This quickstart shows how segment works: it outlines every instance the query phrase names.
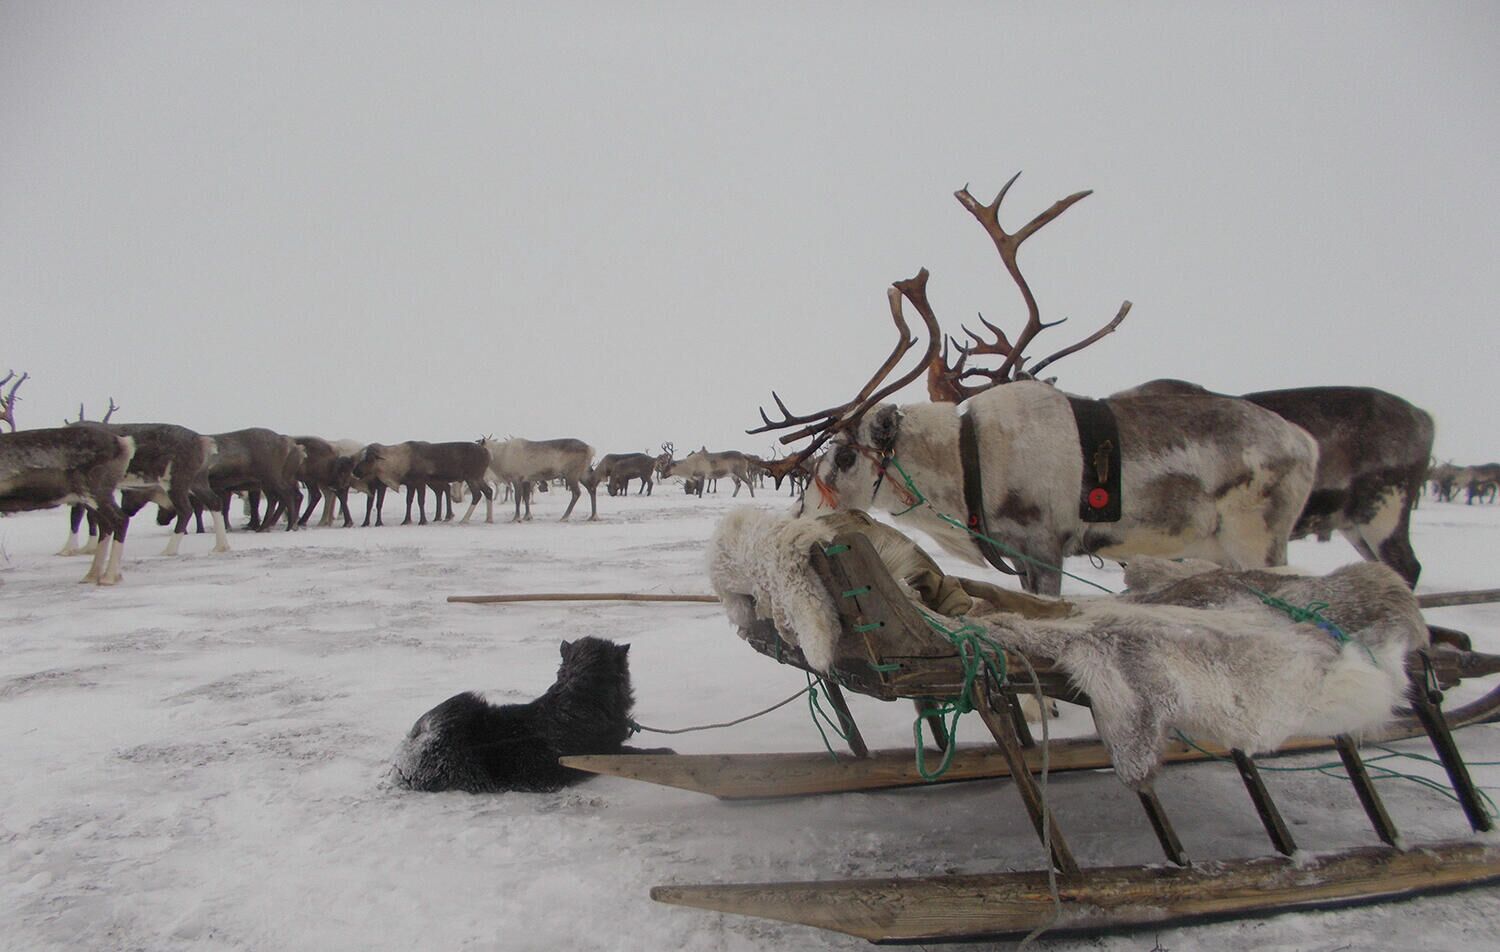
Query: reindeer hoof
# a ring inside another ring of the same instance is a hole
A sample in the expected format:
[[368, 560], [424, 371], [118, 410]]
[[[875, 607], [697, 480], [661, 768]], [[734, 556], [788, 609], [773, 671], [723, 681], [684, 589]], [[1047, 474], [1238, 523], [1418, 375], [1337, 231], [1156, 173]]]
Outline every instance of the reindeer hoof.
[[221, 545], [223, 546], [217, 545], [211, 550], [216, 553], [225, 553], [231, 551], [231, 549], [227, 544]]
[[100, 578], [97, 584], [100, 586], [114, 586], [121, 580], [122, 576], [118, 575], [114, 576], [105, 576]]

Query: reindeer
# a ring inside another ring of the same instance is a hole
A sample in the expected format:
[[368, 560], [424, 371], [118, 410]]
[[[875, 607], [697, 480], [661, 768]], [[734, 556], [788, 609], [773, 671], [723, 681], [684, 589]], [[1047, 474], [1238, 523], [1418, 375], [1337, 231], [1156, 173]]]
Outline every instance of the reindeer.
[[234, 492], [259, 490], [271, 499], [266, 518], [253, 524], [256, 531], [268, 531], [274, 524], [276, 516], [285, 514], [287, 532], [296, 529], [301, 500], [297, 477], [305, 452], [291, 438], [265, 428], [255, 427], [212, 435], [217, 451], [209, 462], [208, 479], [218, 507], [227, 523], [230, 498]]
[[611, 496], [627, 492], [629, 479], [639, 479], [641, 484], [637, 493], [652, 494], [653, 482], [652, 478], [656, 463], [655, 459], [646, 453], [629, 453], [625, 454], [605, 454], [591, 469], [584, 484], [593, 496], [600, 481], [605, 482]]
[[[123, 558], [124, 539], [130, 521], [149, 501], [158, 504], [158, 525], [175, 523], [163, 556], [175, 556], [186, 533], [189, 519], [195, 516], [202, 532], [201, 509], [206, 504], [211, 507], [216, 543], [212, 551], [218, 553], [230, 551], [220, 513], [212, 504], [213, 495], [207, 477], [207, 464], [217, 449], [214, 440], [185, 427], [164, 423], [110, 424], [111, 416], [120, 409], [110, 397], [108, 409], [99, 423], [112, 432], [134, 440], [135, 452], [120, 487], [123, 522], [117, 534], [111, 559], [119, 579], [118, 564]], [[69, 538], [60, 555], [78, 554], [77, 538], [82, 512], [76, 505], [71, 513]], [[80, 403], [78, 424], [86, 421], [85, 406]]]
[[[1311, 494], [1291, 533], [1292, 540], [1312, 535], [1327, 542], [1337, 530], [1365, 560], [1384, 562], [1414, 588], [1421, 568], [1409, 541], [1410, 512], [1421, 492], [1435, 434], [1432, 416], [1397, 396], [1373, 388], [1329, 386], [1247, 393], [1242, 398], [1273, 412], [1306, 430], [1319, 445], [1318, 463]], [[1124, 391], [1128, 394], [1211, 393], [1198, 385], [1178, 380], [1158, 380]]]
[[311, 515], [320, 500], [324, 503], [323, 515], [319, 525], [331, 525], [333, 517], [332, 503], [336, 500], [341, 507], [345, 529], [354, 525], [348, 506], [348, 492], [353, 481], [354, 456], [342, 454], [334, 444], [319, 437], [300, 436], [293, 439], [304, 451], [304, 459], [298, 471], [298, 479], [307, 489], [307, 506], [298, 520], [298, 526], [306, 526]]
[[490, 437], [483, 437], [478, 441], [488, 452], [491, 460], [489, 471], [498, 483], [511, 483], [515, 497], [515, 513], [513, 521], [522, 521], [521, 508], [525, 505], [524, 521], [531, 520], [530, 493], [532, 484], [538, 480], [563, 479], [571, 494], [571, 498], [560, 520], [567, 521], [587, 485], [591, 505], [590, 522], [597, 519], [596, 484], [588, 485], [594, 451], [592, 447], [580, 440], [567, 438], [538, 441], [515, 438], [497, 441]]
[[[928, 271], [892, 285], [887, 298], [900, 339], [885, 363], [849, 403], [797, 417], [772, 393], [782, 417], [748, 433], [804, 426], [781, 440], [813, 439], [800, 452], [771, 464], [778, 479], [833, 439], [832, 448], [816, 464], [813, 481], [824, 503], [837, 507], [873, 507], [895, 511], [958, 557], [1004, 566], [1005, 554], [980, 536], [1000, 541], [1024, 562], [1015, 572], [1030, 592], [1059, 595], [1063, 557], [1082, 553], [1122, 559], [1133, 554], [1198, 557], [1239, 569], [1284, 565], [1289, 535], [1313, 485], [1317, 445], [1303, 429], [1248, 401], [1202, 394], [1118, 396], [1097, 402], [1071, 396], [1046, 383], [1025, 377], [1113, 332], [1130, 310], [1127, 300], [1113, 320], [1091, 336], [1025, 369], [1025, 348], [1044, 327], [1037, 302], [1015, 262], [1020, 244], [1090, 192], [1079, 192], [1054, 204], [1013, 234], [1003, 231], [997, 213], [1014, 177], [989, 206], [977, 202], [965, 187], [954, 195], [987, 231], [1027, 306], [1028, 322], [1013, 345], [997, 328], [987, 351], [1005, 356], [998, 371], [967, 366], [978, 346], [963, 347], [951, 365], [926, 292]], [[889, 385], [880, 386], [917, 342], [905, 322], [903, 300], [919, 312], [928, 333], [928, 348], [918, 365]], [[900, 406], [881, 402], [927, 370], [930, 395], [945, 393], [968, 404], [937, 402]]]
[[742, 485], [749, 489], [751, 497], [755, 496], [751, 471], [751, 462], [747, 455], [739, 451], [710, 452], [704, 447], [691, 453], [684, 460], [672, 460], [669, 452], [665, 465], [665, 476], [677, 476], [687, 480], [696, 481], [697, 489], [696, 494], [701, 497], [710, 480], [715, 480], [727, 476], [732, 478], [735, 487], [733, 496], [737, 496]]
[[1458, 481], [1463, 469], [1449, 461], [1444, 463], [1433, 465], [1430, 469], [1427, 477], [1431, 483], [1431, 490], [1434, 497], [1445, 502], [1451, 502], [1456, 492]]
[[[81, 504], [74, 504], [69, 507], [69, 536], [63, 547], [57, 554], [66, 557], [82, 554], [92, 554], [96, 552], [99, 544], [97, 521], [93, 513]], [[112, 416], [119, 408], [110, 396], [107, 410], [100, 422], [107, 424]], [[86, 518], [89, 541], [83, 548], [78, 545], [80, 529]], [[64, 425], [71, 425], [76, 422], [87, 422], [84, 403], [80, 402], [78, 421], [63, 420]], [[10, 399], [13, 404], [14, 398], [14, 387]], [[27, 379], [23, 376], [17, 385]]]
[[[461, 522], [469, 522], [481, 498], [485, 501], [487, 510], [486, 522], [493, 523], [493, 491], [484, 480], [491, 459], [484, 450], [468, 442], [429, 443], [424, 441], [407, 441], [395, 445], [369, 444], [353, 467], [354, 478], [377, 481], [384, 488], [394, 489], [403, 486], [407, 489], [406, 512], [402, 525], [410, 524], [413, 499], [417, 499], [421, 526], [426, 524], [425, 493], [428, 488], [442, 487], [442, 494], [447, 494], [447, 483], [463, 481], [471, 492], [470, 506]], [[441, 493], [434, 519], [441, 521]]]
[[98, 522], [100, 544], [83, 581], [112, 586], [120, 580], [119, 566], [127, 519], [114, 498], [136, 451], [134, 441], [97, 424], [81, 423], [70, 426], [0, 433], [0, 513], [27, 511], [80, 503], [92, 509]]
[[1456, 482], [1461, 483], [1466, 487], [1466, 504], [1471, 505], [1477, 497], [1483, 504], [1487, 496], [1491, 502], [1496, 498], [1497, 492], [1496, 486], [1500, 484], [1500, 462], [1465, 467], [1458, 475]]

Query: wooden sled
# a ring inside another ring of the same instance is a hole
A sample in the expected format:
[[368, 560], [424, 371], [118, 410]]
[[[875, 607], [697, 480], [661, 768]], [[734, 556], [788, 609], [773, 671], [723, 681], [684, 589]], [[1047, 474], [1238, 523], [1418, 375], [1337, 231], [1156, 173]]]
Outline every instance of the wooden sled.
[[[1456, 841], [1409, 847], [1402, 843], [1351, 738], [1296, 738], [1277, 753], [1334, 748], [1381, 844], [1293, 860], [1297, 845], [1250, 756], [1241, 751], [1175, 746], [1166, 755], [1167, 762], [1222, 757], [1234, 761], [1277, 856], [1191, 865], [1164, 808], [1148, 785], [1137, 796], [1170, 866], [1080, 868], [1034, 777], [1043, 759], [1020, 713], [1019, 698], [1039, 687], [1049, 697], [1088, 705], [1049, 658], [1014, 657], [1002, 682], [990, 674], [972, 681], [972, 705], [996, 741], [996, 751], [957, 751], [943, 781], [1011, 776], [1033, 827], [1051, 852], [1056, 898], [1049, 887], [1049, 871], [823, 882], [657, 886], [650, 895], [658, 901], [816, 926], [883, 943], [972, 940], [1022, 936], [1040, 927], [1069, 932], [1096, 932], [1384, 901], [1500, 881], [1500, 843]], [[727, 798], [867, 790], [919, 782], [909, 752], [868, 752], [839, 687], [887, 700], [952, 698], [964, 689], [965, 673], [954, 646], [935, 636], [863, 535], [852, 532], [810, 552], [811, 564], [837, 602], [842, 632], [828, 693], [856, 758], [834, 764], [824, 755], [564, 757], [567, 766], [709, 792]], [[1451, 736], [1440, 689], [1500, 669], [1500, 658], [1472, 652], [1461, 634], [1437, 630], [1433, 646], [1408, 658], [1410, 713], [1380, 739], [1427, 734], [1474, 831], [1489, 831], [1493, 825]], [[1061, 741], [1047, 746], [1050, 770], [1106, 769], [1111, 763], [1098, 741]], [[754, 648], [781, 662], [811, 670], [799, 651], [782, 640], [773, 625], [760, 621], [746, 636]], [[1460, 710], [1454, 725], [1490, 719], [1500, 707], [1500, 688]]]

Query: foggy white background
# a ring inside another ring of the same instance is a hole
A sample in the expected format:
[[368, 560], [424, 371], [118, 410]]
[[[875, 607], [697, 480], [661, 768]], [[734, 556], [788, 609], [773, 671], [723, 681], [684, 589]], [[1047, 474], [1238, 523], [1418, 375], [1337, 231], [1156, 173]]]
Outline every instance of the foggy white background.
[[1070, 191], [1096, 190], [1026, 245], [1021, 260], [1047, 318], [1071, 318], [1033, 344], [1038, 358], [1096, 329], [1129, 297], [1136, 307], [1116, 335], [1054, 366], [1066, 390], [1097, 396], [1159, 376], [1185, 377], [1227, 392], [1333, 383], [1383, 386], [1434, 413], [1439, 455], [1471, 462], [1500, 456], [1493, 415], [1500, 205], [1500, 9], [1494, 4], [927, 4], [7, 3], [0, 5], [0, 368], [30, 371], [16, 415], [22, 426], [59, 425], [84, 400], [95, 417], [113, 396], [123, 421], [169, 420], [209, 433], [250, 425], [366, 440], [581, 436], [602, 452], [697, 446], [768, 452], [771, 437], [743, 435], [773, 387], [803, 412], [850, 397], [892, 344], [884, 287], [927, 266], [937, 315], [952, 333], [979, 313], [1014, 330], [1025, 313], [986, 236], [950, 194], [965, 183], [984, 201], [1020, 169], [1002, 219], [1013, 228]]

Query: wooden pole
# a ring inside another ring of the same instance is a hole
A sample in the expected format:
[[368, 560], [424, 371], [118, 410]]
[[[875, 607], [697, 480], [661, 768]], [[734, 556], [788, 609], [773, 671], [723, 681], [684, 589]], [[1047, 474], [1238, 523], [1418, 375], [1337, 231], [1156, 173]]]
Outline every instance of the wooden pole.
[[454, 595], [447, 598], [449, 603], [507, 603], [565, 601], [620, 601], [643, 602], [683, 602], [716, 604], [720, 601], [717, 596], [709, 595], [674, 594], [614, 593], [525, 593], [521, 594], [477, 595]]
[[1432, 608], [1500, 602], [1500, 589], [1490, 589], [1424, 594], [1416, 596], [1420, 608]]

